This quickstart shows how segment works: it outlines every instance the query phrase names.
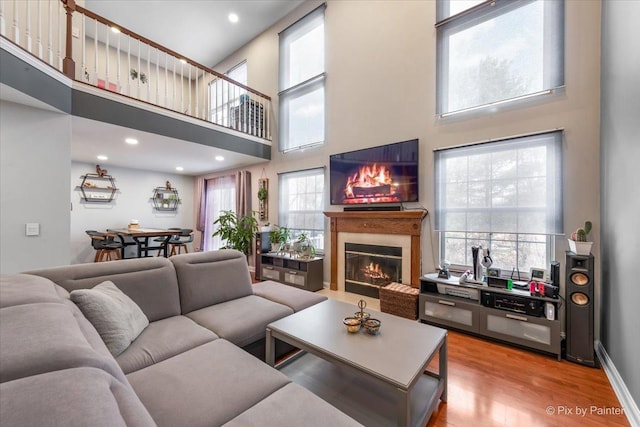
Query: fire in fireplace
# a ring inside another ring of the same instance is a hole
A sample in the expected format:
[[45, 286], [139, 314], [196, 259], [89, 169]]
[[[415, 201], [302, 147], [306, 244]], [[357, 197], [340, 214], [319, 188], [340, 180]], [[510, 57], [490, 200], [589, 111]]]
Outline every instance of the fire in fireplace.
[[391, 170], [383, 165], [379, 165], [374, 163], [374, 164], [360, 167], [357, 172], [348, 177], [344, 190], [344, 198], [343, 202], [346, 204], [365, 203], [369, 203], [373, 201], [389, 203], [400, 202], [400, 198], [396, 194], [396, 187], [391, 176]]
[[361, 244], [345, 243], [345, 291], [351, 292], [376, 298], [379, 298], [379, 288], [387, 285], [392, 282], [401, 283], [402, 277], [402, 247], [397, 247]]

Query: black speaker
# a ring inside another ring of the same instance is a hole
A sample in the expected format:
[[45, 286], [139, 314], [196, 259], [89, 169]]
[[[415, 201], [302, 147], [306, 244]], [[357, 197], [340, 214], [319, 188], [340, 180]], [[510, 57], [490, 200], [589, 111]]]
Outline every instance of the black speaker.
[[566, 257], [566, 299], [567, 303], [566, 310], [566, 356], [567, 360], [593, 367], [597, 366], [594, 348], [594, 279], [594, 255], [578, 255], [567, 250]]
[[256, 252], [254, 264], [255, 268], [254, 276], [255, 280], [261, 280], [261, 257], [262, 253], [269, 253], [271, 245], [270, 242], [270, 236], [269, 232], [257, 232], [256, 235]]

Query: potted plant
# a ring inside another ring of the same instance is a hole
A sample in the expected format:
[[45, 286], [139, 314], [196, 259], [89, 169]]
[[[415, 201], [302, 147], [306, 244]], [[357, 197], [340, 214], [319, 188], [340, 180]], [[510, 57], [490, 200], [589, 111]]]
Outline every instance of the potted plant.
[[315, 248], [311, 242], [311, 241], [307, 234], [303, 232], [299, 235], [295, 244], [296, 250], [296, 254], [301, 258], [309, 259], [315, 257]]
[[258, 228], [258, 221], [252, 216], [256, 213], [252, 211], [251, 215], [247, 215], [238, 217], [234, 211], [223, 211], [221, 215], [214, 222], [218, 227], [212, 236], [219, 236], [225, 243], [224, 249], [236, 249], [248, 255], [254, 237]]
[[257, 195], [258, 199], [258, 200], [262, 202], [266, 200], [268, 196], [268, 191], [266, 187], [261, 187], [258, 191]]
[[579, 228], [572, 234], [570, 239], [568, 239], [570, 250], [578, 255], [590, 255], [591, 249], [593, 242], [588, 242], [587, 238], [592, 228], [592, 224], [590, 221], [586, 221], [583, 227]]
[[270, 233], [270, 239], [272, 247], [272, 251], [277, 252], [284, 249], [284, 247], [289, 240], [291, 236], [291, 232], [289, 228], [285, 226], [274, 225]]

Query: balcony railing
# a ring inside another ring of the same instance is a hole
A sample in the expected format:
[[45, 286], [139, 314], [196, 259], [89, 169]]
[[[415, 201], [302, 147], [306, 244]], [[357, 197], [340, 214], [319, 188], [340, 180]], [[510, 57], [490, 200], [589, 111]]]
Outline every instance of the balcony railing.
[[0, 0], [0, 35], [76, 81], [142, 101], [170, 110], [266, 140], [271, 141], [272, 106], [270, 97], [141, 36], [78, 5], [72, 0]]

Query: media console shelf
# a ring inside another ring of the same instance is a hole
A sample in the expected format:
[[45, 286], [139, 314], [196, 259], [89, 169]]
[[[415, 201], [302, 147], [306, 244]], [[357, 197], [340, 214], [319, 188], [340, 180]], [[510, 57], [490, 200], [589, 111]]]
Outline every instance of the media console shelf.
[[272, 280], [296, 287], [311, 291], [317, 291], [323, 288], [323, 260], [320, 256], [308, 259], [301, 258], [297, 258], [287, 255], [279, 255], [272, 253], [265, 253], [261, 255], [261, 279], [266, 280]]
[[[557, 316], [561, 300], [538, 296], [530, 296], [529, 292], [495, 288], [484, 285], [458, 285], [458, 278], [440, 279], [433, 273], [420, 277], [419, 319], [425, 323], [466, 332], [533, 349], [556, 355], [559, 361], [561, 357], [561, 323]], [[530, 315], [525, 312], [530, 309], [519, 303], [538, 306], [550, 303], [554, 306], [555, 318], [550, 320], [543, 316]], [[490, 308], [483, 303], [483, 297], [486, 304], [491, 297], [502, 296], [512, 297], [519, 302], [509, 309]], [[438, 284], [447, 286], [447, 293], [438, 292]]]

